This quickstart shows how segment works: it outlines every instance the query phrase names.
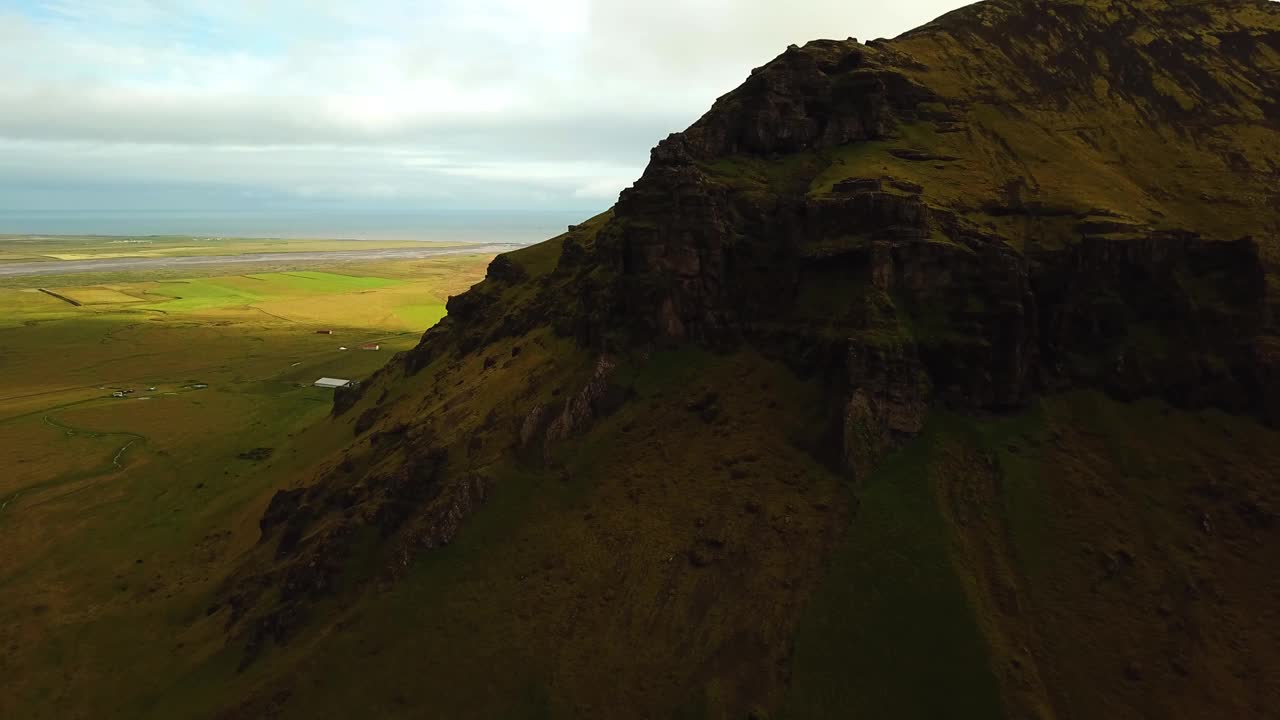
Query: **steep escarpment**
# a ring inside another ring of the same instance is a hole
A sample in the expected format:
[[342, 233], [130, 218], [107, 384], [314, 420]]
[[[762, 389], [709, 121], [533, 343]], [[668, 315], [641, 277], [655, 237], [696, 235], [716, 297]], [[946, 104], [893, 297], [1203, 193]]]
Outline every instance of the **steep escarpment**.
[[[1099, 306], [1083, 324], [1111, 323], [1113, 339], [1130, 323], [1166, 325], [1152, 332], [1201, 353], [1249, 356], [1225, 346], [1257, 337], [1270, 327], [1274, 294], [1265, 278], [1274, 265], [1278, 209], [1270, 199], [1277, 169], [1274, 56], [1275, 8], [1264, 3], [1205, 5], [1051, 3], [1030, 14], [1016, 3], [983, 3], [891, 43], [824, 42], [790, 50], [725, 98], [697, 125], [660, 143], [643, 178], [619, 200], [613, 227], [601, 236], [600, 264], [614, 263], [620, 279], [615, 322], [630, 320], [657, 338], [706, 340], [808, 326], [834, 335], [901, 334], [948, 357], [935, 368], [976, 382], [955, 395], [977, 406], [1016, 404], [1075, 354], [1107, 356], [1093, 329], [1056, 327], [1091, 302]], [[1223, 58], [1217, 48], [1228, 35], [1255, 49]], [[1255, 14], [1271, 22], [1251, 31], [1240, 29]], [[1109, 83], [1111, 62], [1126, 69], [1114, 88]], [[947, 61], [960, 48], [969, 48], [969, 62]], [[832, 285], [844, 285], [827, 297], [814, 297]], [[1167, 95], [1176, 84], [1181, 106]], [[1073, 367], [1065, 375], [1095, 374]]]
[[[723, 99], [693, 127], [660, 143], [643, 178], [619, 200], [612, 226], [600, 234], [598, 265], [612, 265], [619, 279], [598, 304], [616, 303], [602, 326], [629, 325], [654, 341], [752, 341], [792, 361], [844, 364], [839, 377], [854, 373], [844, 394], [858, 393], [857, 365], [842, 361], [883, 345], [904, 369], [919, 363], [927, 372], [932, 397], [954, 407], [1016, 407], [1043, 390], [1082, 384], [1129, 396], [1164, 395], [1182, 404], [1218, 406], [1275, 420], [1267, 379], [1273, 372], [1276, 237], [1280, 219], [1273, 195], [1277, 167], [1276, 8], [1265, 3], [1144, 4], [1063, 2], [1027, 10], [1018, 3], [982, 3], [889, 43], [821, 42], [790, 50]], [[920, 394], [914, 372], [900, 392]]]
[[[1275, 453], [1251, 451], [1280, 419], [1280, 201], [1280, 5], [1261, 1], [1188, 3], [989, 0], [890, 41], [812, 41], [761, 67], [689, 129], [659, 142], [643, 175], [607, 212], [546, 243], [496, 258], [484, 283], [449, 301], [449, 316], [358, 390], [338, 396], [333, 423], [350, 426], [351, 441], [312, 477], [272, 497], [261, 522], [262, 540], [210, 612], [222, 613], [246, 666], [331, 618], [316, 607], [362, 608], [451, 551], [476, 559], [487, 594], [456, 574], [424, 602], [451, 619], [435, 630], [462, 668], [484, 663], [449, 625], [455, 619], [491, 642], [518, 637], [519, 678], [565, 715], [600, 710], [607, 677], [634, 714], [739, 716], [785, 706], [800, 714], [831, 714], [838, 667], [849, 648], [818, 647], [830, 637], [887, 651], [898, 641], [861, 634], [862, 619], [801, 616], [840, 597], [869, 623], [903, 629], [903, 646], [922, 657], [933, 652], [898, 614], [911, 607], [934, 619], [952, 662], [981, 668], [974, 676], [929, 678], [967, 697], [966, 712], [1059, 717], [1176, 712], [1140, 699], [1179, 686], [1189, 707], [1265, 708], [1278, 689], [1263, 678], [1274, 656], [1231, 639], [1266, 630], [1254, 611], [1274, 585], [1247, 579], [1274, 559]], [[1079, 666], [1090, 652], [1108, 653], [1124, 631], [1142, 652], [1097, 677]], [[1165, 463], [1145, 429], [1091, 415], [1128, 418], [1186, 439], [1178, 467]], [[1127, 589], [1168, 622], [1164, 630], [1120, 609]], [[540, 508], [541, 519], [485, 507], [506, 496]], [[469, 523], [511, 514], [525, 519], [481, 532], [467, 549]], [[884, 604], [857, 591], [883, 577], [901, 578]], [[1221, 631], [1204, 629], [1210, 601], [1231, 617]], [[862, 709], [893, 714], [909, 690]], [[446, 598], [464, 591], [485, 624]], [[1216, 658], [1238, 670], [1229, 683], [1209, 670]], [[1151, 639], [1163, 631], [1183, 639], [1173, 650]], [[1058, 628], [1086, 631], [1094, 643], [1079, 643]], [[504, 556], [504, 541], [530, 550]]]

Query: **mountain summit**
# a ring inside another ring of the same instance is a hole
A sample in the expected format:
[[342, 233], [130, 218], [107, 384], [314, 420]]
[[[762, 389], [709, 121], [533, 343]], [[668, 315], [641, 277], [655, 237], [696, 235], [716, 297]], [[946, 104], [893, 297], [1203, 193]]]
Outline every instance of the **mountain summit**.
[[1270, 717], [1280, 705], [1280, 624], [1275, 617], [1280, 557], [1280, 334], [1280, 4], [1260, 1], [988, 0], [889, 41], [811, 41], [758, 68], [689, 129], [660, 141], [644, 174], [609, 211], [539, 245], [497, 257], [483, 283], [449, 301], [449, 316], [358, 390], [338, 390], [333, 419], [312, 440], [339, 449], [264, 502], [260, 539], [210, 611], [237, 656], [246, 698], [232, 714], [302, 716], [341, 708], [382, 717]]

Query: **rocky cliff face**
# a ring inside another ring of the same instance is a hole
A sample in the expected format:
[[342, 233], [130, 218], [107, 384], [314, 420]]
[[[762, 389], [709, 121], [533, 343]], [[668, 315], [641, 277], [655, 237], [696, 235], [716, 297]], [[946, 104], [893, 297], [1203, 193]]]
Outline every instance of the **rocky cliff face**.
[[[1017, 407], [1036, 393], [1083, 383], [1129, 397], [1160, 395], [1191, 406], [1213, 405], [1277, 420], [1270, 405], [1275, 277], [1280, 209], [1269, 194], [1280, 170], [1276, 7], [1265, 2], [1180, 3], [1054, 2], [1028, 10], [1018, 2], [988, 2], [966, 9], [892, 42], [823, 41], [792, 49], [759, 70], [690, 129], [660, 142], [643, 177], [623, 194], [585, 267], [610, 269], [614, 278], [591, 299], [596, 338], [626, 327], [631, 341], [755, 344], [796, 363], [846, 364], [830, 374], [848, 385], [839, 392], [892, 426], [900, 411], [865, 398], [889, 394], [969, 408]], [[903, 369], [889, 390], [882, 372], [865, 373], [863, 357], [890, 357]]]
[[[284, 491], [262, 521], [264, 561], [229, 586], [232, 628], [255, 616], [252, 647], [287, 636], [309, 592], [322, 592], [354, 536], [375, 527], [391, 548], [388, 574], [420, 550], [448, 543], [488, 494], [491, 468], [510, 462], [554, 465], [555, 451], [629, 400], [618, 366], [642, 367], [653, 350], [692, 345], [723, 351], [748, 347], [822, 386], [826, 400], [812, 452], [860, 481], [873, 472], [887, 451], [921, 432], [932, 409], [1002, 413], [1069, 388], [1094, 388], [1126, 400], [1158, 396], [1188, 409], [1209, 407], [1280, 423], [1280, 281], [1280, 201], [1280, 6], [1260, 0], [1163, 3], [1113, 0], [988, 0], [888, 42], [818, 41], [789, 49], [724, 97], [694, 126], [659, 143], [642, 178], [624, 192], [613, 210], [542, 246], [496, 259], [484, 284], [449, 302], [449, 317], [336, 411], [358, 416], [356, 444], [308, 489]], [[284, 603], [264, 610], [256, 598], [282, 584]], [[510, 367], [522, 380], [497, 388], [483, 381]], [[714, 418], [715, 399], [696, 408]]]

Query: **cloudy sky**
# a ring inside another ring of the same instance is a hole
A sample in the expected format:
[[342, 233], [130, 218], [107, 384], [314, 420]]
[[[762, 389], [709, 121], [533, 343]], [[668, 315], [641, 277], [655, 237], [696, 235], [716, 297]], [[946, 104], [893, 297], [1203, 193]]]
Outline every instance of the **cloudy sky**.
[[604, 209], [638, 176], [655, 141], [695, 120], [714, 100], [788, 45], [820, 37], [888, 38], [965, 3], [953, 0], [381, 0], [0, 0], [0, 210], [309, 208], [402, 209]]

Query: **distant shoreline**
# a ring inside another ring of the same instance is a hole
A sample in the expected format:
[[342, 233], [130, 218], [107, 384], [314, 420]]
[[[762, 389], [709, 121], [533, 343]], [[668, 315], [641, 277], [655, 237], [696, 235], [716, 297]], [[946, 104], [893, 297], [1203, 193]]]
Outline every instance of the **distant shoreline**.
[[562, 232], [567, 225], [577, 223], [599, 211], [571, 210], [477, 210], [398, 212], [286, 211], [40, 211], [0, 210], [0, 237], [137, 237], [205, 237], [296, 240], [313, 239], [466, 241], [471, 242], [535, 242]]
[[326, 260], [355, 261], [418, 259], [446, 256], [495, 254], [509, 251], [525, 246], [517, 243], [482, 243], [417, 248], [257, 253], [238, 255], [184, 256], [151, 258], [143, 257], [132, 257], [77, 260], [19, 261], [0, 263], [0, 278], [46, 275], [64, 275], [84, 273], [213, 265], [231, 265]]
[[391, 242], [418, 243], [437, 246], [475, 244], [476, 241], [431, 239], [419, 239], [411, 237], [332, 237], [320, 235], [292, 236], [276, 235], [152, 234], [27, 233], [0, 232], [0, 241], [81, 241], [86, 240], [105, 241], [111, 244], [148, 244], [160, 241], [182, 240], [196, 242], [255, 242], [259, 241], [276, 242], [321, 241], [384, 243]]

